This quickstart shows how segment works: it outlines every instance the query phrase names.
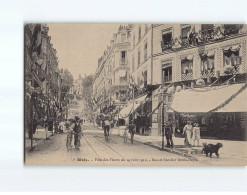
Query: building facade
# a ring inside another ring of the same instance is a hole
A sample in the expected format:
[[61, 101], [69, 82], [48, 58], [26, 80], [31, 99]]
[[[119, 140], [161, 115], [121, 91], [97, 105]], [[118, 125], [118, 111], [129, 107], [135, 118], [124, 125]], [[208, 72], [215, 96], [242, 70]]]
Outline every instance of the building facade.
[[[183, 89], [201, 87], [200, 82], [202, 82], [205, 87], [221, 85], [233, 76], [235, 78], [230, 82], [233, 84], [241, 82], [246, 82], [247, 62], [246, 43], [247, 39], [246, 32], [246, 25], [236, 25], [192, 24], [163, 24], [161, 25], [153, 25], [153, 84], [157, 83], [163, 86], [171, 86], [175, 88], [179, 86]], [[210, 124], [208, 124], [211, 119], [208, 115], [207, 117], [200, 117], [197, 120], [203, 127], [205, 131], [205, 136], [217, 137], [213, 130], [208, 130]], [[156, 111], [158, 120], [153, 125], [152, 129], [154, 134], [161, 134], [161, 109]], [[154, 93], [153, 94], [153, 109], [162, 98], [162, 97]], [[167, 104], [172, 104], [174, 94], [169, 93], [164, 97]], [[227, 118], [235, 118], [235, 114], [227, 114], [222, 113], [222, 118], [227, 115]], [[176, 118], [181, 121], [181, 117], [176, 117], [174, 111], [171, 117], [175, 119]], [[170, 117], [167, 114], [166, 118]], [[183, 125], [179, 128], [181, 129]]]
[[59, 71], [58, 64], [57, 51], [53, 46], [51, 42], [51, 38], [48, 34], [50, 28], [45, 24], [33, 24], [29, 23], [24, 25], [24, 54], [25, 84], [25, 132], [29, 134], [29, 138], [32, 137], [32, 133], [35, 133], [37, 125], [44, 125], [44, 121], [55, 121], [61, 118], [65, 108], [61, 105], [66, 100], [65, 96], [68, 94], [61, 94], [63, 84], [63, 80]]
[[[118, 97], [124, 98], [124, 108], [119, 106], [118, 112], [124, 110], [131, 114], [127, 114], [130, 119], [136, 120], [137, 128], [137, 133], [142, 134], [162, 135], [162, 120], [164, 119], [164, 124], [169, 118], [173, 120], [173, 130], [181, 135], [183, 127], [189, 119], [201, 124], [202, 136], [210, 137], [242, 139], [246, 133], [246, 112], [220, 112], [215, 109], [224, 110], [217, 106], [209, 112], [204, 110], [180, 112], [173, 110], [174, 98], [177, 100], [177, 92], [186, 90], [195, 91], [202, 90], [206, 91], [214, 90], [217, 92], [222, 87], [231, 87], [232, 93], [223, 92], [229, 95], [228, 98], [216, 93], [213, 96], [220, 96], [214, 102], [226, 98], [219, 105], [223, 107], [229, 103], [240, 93], [245, 90], [247, 67], [247, 48], [246, 44], [247, 38], [247, 29], [246, 25], [234, 24], [132, 24], [126, 28], [120, 27], [118, 33], [114, 34], [114, 39], [105, 51], [103, 56], [98, 61], [98, 66], [94, 78], [93, 89], [95, 110], [98, 113], [106, 111], [108, 107], [122, 101]], [[137, 104], [137, 107], [131, 105], [131, 102], [137, 103], [141, 98], [142, 102]], [[165, 102], [164, 114], [162, 116], [162, 102]], [[185, 98], [179, 102], [185, 102]], [[226, 128], [222, 130], [222, 126], [225, 126]], [[239, 86], [240, 90], [236, 90]], [[123, 95], [127, 92], [127, 96]], [[223, 121], [227, 119], [226, 123]]]
[[130, 57], [131, 53], [130, 42], [130, 33], [132, 25], [128, 25], [126, 26], [120, 26], [117, 33], [113, 34], [113, 40], [110, 41], [110, 44], [104, 52], [104, 54], [98, 60], [98, 67], [95, 74], [94, 78], [93, 87], [93, 96], [94, 96], [97, 113], [108, 112], [113, 112], [113, 110], [120, 109], [127, 103], [128, 97], [129, 73]]

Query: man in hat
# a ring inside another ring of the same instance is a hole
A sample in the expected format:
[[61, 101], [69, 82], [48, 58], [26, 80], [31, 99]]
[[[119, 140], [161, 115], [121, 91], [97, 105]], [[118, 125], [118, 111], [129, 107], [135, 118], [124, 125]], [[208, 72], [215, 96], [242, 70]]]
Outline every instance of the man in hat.
[[71, 127], [71, 128], [74, 132], [74, 141], [75, 149], [78, 150], [79, 150], [80, 145], [80, 141], [82, 134], [81, 122], [82, 122], [78, 116], [75, 116], [75, 120]]
[[136, 127], [133, 120], [131, 120], [127, 126], [127, 127], [129, 130], [129, 132], [131, 136], [131, 141], [133, 144], [134, 139], [134, 135], [136, 131]]
[[173, 141], [172, 136], [173, 134], [172, 121], [169, 117], [167, 124], [166, 122], [165, 127], [165, 134], [167, 142], [167, 145], [165, 146], [169, 147], [173, 147]]
[[103, 122], [104, 120], [103, 126], [104, 132], [104, 136], [108, 135], [109, 137], [110, 123], [110, 116], [108, 115], [104, 115], [103, 119], [104, 118]]

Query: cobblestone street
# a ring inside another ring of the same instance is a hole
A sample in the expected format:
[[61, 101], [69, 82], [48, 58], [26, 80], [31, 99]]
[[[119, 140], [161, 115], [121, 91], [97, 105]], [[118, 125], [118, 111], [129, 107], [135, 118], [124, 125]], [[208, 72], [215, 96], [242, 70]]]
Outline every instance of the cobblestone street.
[[71, 151], [67, 151], [66, 146], [66, 133], [60, 134], [55, 134], [54, 136], [50, 136], [50, 140], [44, 140], [36, 147], [34, 151], [26, 150], [26, 165], [37, 165], [110, 165], [146, 165], [150, 164], [155, 165], [193, 165], [194, 163], [193, 159], [192, 159], [174, 154], [165, 151], [161, 151], [156, 148], [151, 147], [138, 142], [131, 143], [130, 141], [124, 142], [122, 137], [118, 136], [116, 132], [112, 132], [107, 143], [105, 140], [103, 134], [103, 130], [96, 129], [92, 127], [86, 127], [84, 131], [84, 135], [81, 140], [81, 147], [80, 151], [76, 151], [73, 147]]

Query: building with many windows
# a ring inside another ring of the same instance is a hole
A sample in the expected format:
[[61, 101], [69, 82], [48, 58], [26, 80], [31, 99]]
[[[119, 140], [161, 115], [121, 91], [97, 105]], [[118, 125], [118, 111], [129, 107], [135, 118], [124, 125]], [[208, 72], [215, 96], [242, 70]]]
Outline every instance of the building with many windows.
[[118, 109], [127, 103], [128, 93], [129, 64], [131, 63], [130, 57], [130, 32], [133, 25], [124, 26], [120, 25], [118, 32], [113, 35], [113, 40], [110, 41], [110, 44], [104, 52], [104, 53], [98, 60], [98, 66], [94, 77], [93, 88], [93, 93], [95, 101], [95, 107], [98, 111], [98, 113], [107, 112]]
[[[214, 137], [226, 139], [246, 139], [246, 114], [247, 110], [245, 105], [239, 107], [236, 102], [246, 102], [241, 99], [246, 92], [247, 54], [247, 26], [238, 24], [140, 24], [135, 24], [125, 27], [120, 27], [104, 54], [99, 60], [98, 67], [95, 74], [93, 91], [95, 100], [95, 107], [100, 113], [118, 102], [126, 102], [124, 108], [119, 107], [119, 117], [128, 120], [135, 120], [137, 125], [137, 133], [142, 134], [162, 135], [162, 120], [165, 124], [170, 118], [173, 122], [173, 130], [176, 135], [180, 136], [187, 121], [198, 122], [201, 128], [201, 135], [205, 137]], [[165, 102], [164, 111], [162, 116], [162, 102]]]
[[[135, 114], [131, 117], [136, 121], [137, 127], [137, 133], [146, 134], [151, 126], [152, 119], [150, 114], [148, 117], [145, 113], [151, 112], [152, 107], [151, 105], [152, 101], [145, 101], [145, 97], [151, 92], [147, 87], [152, 85], [152, 59], [153, 61], [152, 54], [152, 24], [134, 24], [132, 28], [131, 35], [131, 58], [130, 73], [130, 77], [132, 81], [134, 89], [134, 94], [132, 97], [137, 105], [142, 104], [142, 106], [138, 106], [138, 109], [134, 110]], [[141, 103], [146, 102], [143, 104]]]
[[[221, 138], [231, 138], [242, 139], [245, 134], [246, 137], [246, 128], [243, 127], [246, 123], [246, 113], [240, 111], [238, 112], [229, 110], [221, 113], [218, 109], [229, 103], [230, 105], [232, 99], [244, 90], [246, 79], [247, 66], [246, 25], [241, 25], [197, 24], [162, 24], [158, 25], [153, 25], [153, 84], [161, 84], [164, 88], [168, 87], [169, 92], [165, 96], [165, 101], [173, 110], [167, 108], [166, 121], [169, 117], [176, 121], [175, 129], [181, 132], [187, 120], [191, 120], [197, 122], [201, 125], [201, 132], [202, 136], [216, 137]], [[161, 121], [162, 117], [161, 108], [156, 111], [158, 120], [154, 122], [152, 130], [154, 134], [161, 134]], [[154, 92], [152, 102], [160, 102], [162, 97]], [[214, 105], [211, 110], [200, 108], [204, 104], [211, 102], [208, 107]], [[185, 93], [187, 97], [178, 97]], [[221, 91], [221, 87], [225, 87], [225, 91]], [[181, 109], [184, 105], [188, 109]], [[158, 104], [153, 103], [153, 108]], [[201, 103], [197, 106], [197, 101]], [[203, 93], [199, 92], [204, 89]], [[182, 89], [186, 89], [178, 93]], [[211, 92], [214, 88], [214, 93]], [[195, 99], [199, 97], [202, 99]]]
[[35, 133], [37, 125], [44, 125], [44, 121], [55, 121], [61, 119], [66, 109], [66, 103], [63, 102], [67, 100], [66, 99], [68, 90], [62, 90], [63, 84], [67, 80], [62, 78], [58, 67], [58, 63], [57, 52], [52, 43], [51, 42], [51, 38], [48, 33], [50, 28], [45, 24], [35, 24], [29, 23], [24, 25], [24, 54], [25, 84], [25, 130], [28, 134], [30, 139], [32, 137], [32, 133]]
[[131, 55], [132, 59], [131, 64], [130, 71], [135, 83], [140, 87], [143, 87], [152, 82], [152, 70], [151, 66], [152, 62], [152, 25], [150, 24], [134, 24], [131, 33]]

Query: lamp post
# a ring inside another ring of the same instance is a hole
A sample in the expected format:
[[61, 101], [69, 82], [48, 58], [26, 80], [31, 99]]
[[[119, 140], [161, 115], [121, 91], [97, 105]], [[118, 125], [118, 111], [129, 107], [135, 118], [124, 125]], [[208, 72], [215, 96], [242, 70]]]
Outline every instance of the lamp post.
[[[32, 92], [31, 97], [31, 109], [32, 107], [31, 111], [32, 109], [31, 114], [31, 131], [30, 129], [31, 133], [31, 149], [29, 150], [33, 151], [34, 150], [33, 145], [33, 135], [34, 121], [34, 95]], [[33, 67], [31, 70], [32, 79], [31, 86], [34, 86], [34, 82]]]
[[162, 151], [164, 148], [165, 143], [164, 145], [165, 130], [165, 101], [164, 103], [166, 95], [165, 96], [164, 82], [162, 85]]
[[164, 124], [165, 118], [164, 120], [165, 115], [165, 111], [164, 108], [165, 110], [164, 106], [165, 108], [164, 101], [165, 97], [164, 99], [165, 96], [164, 91], [162, 91], [162, 151], [164, 148], [164, 143], [165, 129]]

